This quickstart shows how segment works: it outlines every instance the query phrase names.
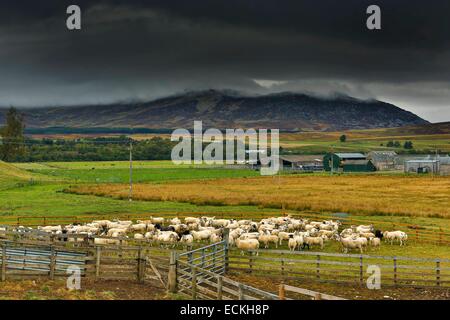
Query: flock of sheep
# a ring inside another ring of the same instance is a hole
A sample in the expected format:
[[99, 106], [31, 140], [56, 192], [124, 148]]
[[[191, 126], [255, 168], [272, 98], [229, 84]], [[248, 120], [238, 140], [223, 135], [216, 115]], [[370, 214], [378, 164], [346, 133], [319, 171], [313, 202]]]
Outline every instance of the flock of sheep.
[[228, 242], [231, 247], [235, 246], [242, 251], [256, 250], [263, 246], [265, 248], [282, 246], [284, 241], [291, 251], [314, 247], [323, 249], [326, 241], [338, 241], [341, 245], [342, 250], [345, 254], [351, 250], [357, 250], [362, 253], [369, 246], [376, 248], [380, 246], [382, 237], [386, 241], [392, 243], [397, 242], [401, 245], [405, 244], [408, 237], [406, 233], [401, 231], [385, 231], [375, 230], [372, 225], [365, 225], [353, 226], [340, 231], [341, 223], [333, 220], [313, 221], [306, 219], [296, 219], [289, 216], [266, 218], [257, 222], [250, 220], [219, 219], [204, 216], [199, 218], [193, 217], [167, 219], [160, 217], [152, 217], [147, 220], [138, 220], [135, 224], [131, 221], [109, 220], [97, 220], [83, 225], [79, 224], [73, 224], [65, 226], [52, 226], [38, 227], [38, 230], [54, 234], [66, 234], [65, 240], [74, 242], [84, 240], [70, 235], [77, 234], [83, 234], [94, 238], [94, 244], [119, 244], [127, 238], [152, 241], [166, 245], [174, 245], [181, 243], [191, 247], [194, 242], [202, 242], [216, 243], [222, 241], [225, 229], [228, 229]]

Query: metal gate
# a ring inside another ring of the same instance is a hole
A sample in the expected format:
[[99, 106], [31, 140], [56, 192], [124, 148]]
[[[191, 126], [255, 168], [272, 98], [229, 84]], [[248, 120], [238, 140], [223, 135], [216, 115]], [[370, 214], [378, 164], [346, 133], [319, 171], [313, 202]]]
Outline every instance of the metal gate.
[[228, 269], [228, 229], [224, 229], [224, 241], [213, 244], [187, 252], [180, 254], [172, 251], [171, 255], [168, 278], [168, 290], [173, 293], [179, 292], [188, 295], [193, 299], [234, 300], [278, 299], [277, 295], [255, 288], [233, 280], [224, 276]]
[[178, 255], [177, 260], [203, 269], [211, 272], [219, 274], [223, 274], [226, 272], [228, 260], [228, 244], [225, 240], [220, 242], [203, 247], [187, 252]]

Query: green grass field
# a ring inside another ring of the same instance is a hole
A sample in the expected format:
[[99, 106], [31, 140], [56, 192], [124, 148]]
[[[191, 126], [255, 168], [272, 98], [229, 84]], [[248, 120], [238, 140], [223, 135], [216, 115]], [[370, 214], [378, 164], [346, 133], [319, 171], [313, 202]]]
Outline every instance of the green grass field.
[[[81, 183], [125, 183], [129, 181], [129, 162], [77, 162], [75, 163], [43, 163], [3, 164], [4, 170], [0, 170], [0, 216], [61, 216], [112, 214], [126, 214], [168, 212], [243, 212], [259, 210], [251, 206], [228, 207], [224, 206], [198, 206], [181, 202], [145, 201], [127, 201], [91, 196], [80, 196], [61, 192], [67, 187]], [[258, 171], [250, 170], [237, 170], [203, 167], [175, 166], [169, 161], [141, 162], [134, 162], [133, 178], [134, 182], [149, 183], [161, 183], [165, 181], [203, 179], [250, 177], [259, 175]]]
[[[91, 216], [107, 216], [113, 218], [118, 215], [149, 214], [149, 215], [200, 212], [213, 216], [223, 214], [228, 217], [242, 215], [242, 217], [263, 213], [276, 215], [281, 213], [280, 209], [266, 208], [250, 205], [197, 205], [187, 202], [163, 201], [135, 201], [130, 202], [126, 199], [118, 199], [88, 195], [80, 195], [63, 192], [67, 188], [78, 185], [112, 183], [125, 183], [125, 189], [129, 178], [128, 162], [77, 162], [75, 163], [37, 163], [11, 164], [0, 163], [0, 224], [9, 221], [15, 216], [30, 217]], [[150, 162], [138, 161], [134, 163], [133, 180], [137, 182], [152, 184], [161, 184], [173, 182], [196, 181], [226, 178], [239, 179], [244, 182], [246, 177], [258, 177], [260, 172], [251, 170], [237, 170], [216, 168], [184, 166], [180, 167], [174, 166], [170, 161], [160, 161]], [[382, 215], [374, 215], [368, 216], [353, 214], [352, 218], [375, 221], [387, 221], [398, 223], [417, 223], [431, 229], [441, 228], [450, 228], [450, 219], [445, 219], [425, 217], [409, 217]], [[423, 256], [450, 256], [450, 251], [446, 246], [420, 245], [402, 249], [404, 254]], [[397, 253], [398, 248], [392, 248], [390, 252]], [[336, 249], [332, 246], [325, 251]], [[319, 172], [318, 176], [327, 176]], [[292, 213], [296, 211], [286, 211]]]

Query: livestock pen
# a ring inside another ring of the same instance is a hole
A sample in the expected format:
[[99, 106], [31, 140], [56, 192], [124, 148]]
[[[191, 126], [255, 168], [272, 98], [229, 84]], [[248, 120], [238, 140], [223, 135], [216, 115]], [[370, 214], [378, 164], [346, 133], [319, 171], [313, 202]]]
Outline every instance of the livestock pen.
[[87, 245], [79, 246], [60, 242], [48, 243], [36, 240], [14, 240], [0, 240], [1, 280], [22, 279], [41, 277], [45, 277], [53, 280], [57, 277], [68, 277], [69, 267], [76, 266], [80, 272], [80, 276], [95, 279], [120, 280], [136, 280], [140, 282], [151, 281], [162, 287], [166, 288], [169, 257], [166, 251], [148, 246], [101, 246]]
[[228, 258], [229, 264], [228, 269], [231, 274], [240, 274], [244, 273], [272, 278], [281, 280], [285, 279], [349, 284], [365, 286], [367, 280], [371, 275], [374, 267], [380, 271], [382, 287], [417, 287], [450, 288], [450, 259], [437, 259], [396, 256], [385, 256], [361, 254], [347, 254], [301, 251], [275, 250], [267, 250], [249, 251], [242, 255], [236, 250], [232, 250]]

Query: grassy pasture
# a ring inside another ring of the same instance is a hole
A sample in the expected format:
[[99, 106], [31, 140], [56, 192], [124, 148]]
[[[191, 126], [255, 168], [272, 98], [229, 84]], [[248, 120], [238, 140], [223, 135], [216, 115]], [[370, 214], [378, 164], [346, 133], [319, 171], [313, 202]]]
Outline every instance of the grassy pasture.
[[[129, 181], [129, 163], [125, 161], [120, 161], [114, 162], [76, 162], [68, 163], [60, 162], [15, 164], [17, 167], [61, 180], [76, 182], [117, 183], [124, 183]], [[253, 177], [259, 175], [258, 171], [246, 169], [229, 169], [209, 167], [204, 165], [196, 166], [191, 166], [185, 165], [177, 166], [169, 161], [137, 161], [133, 163], [133, 181], [142, 183], [149, 182], [159, 182], [177, 180], [210, 179], [246, 177]]]
[[[139, 200], [184, 202], [199, 205], [251, 205], [269, 208], [281, 208], [283, 204], [286, 209], [297, 210], [348, 212], [361, 215], [389, 215], [435, 217], [450, 218], [450, 209], [448, 202], [450, 191], [450, 179], [443, 177], [402, 176], [356, 174], [352, 175], [329, 176], [325, 175], [304, 175], [273, 177], [241, 178], [231, 179], [169, 182], [157, 185], [153, 184], [136, 184], [134, 190], [134, 197]], [[124, 198], [127, 194], [127, 189], [125, 185], [115, 184], [102, 184], [100, 185], [83, 185], [70, 188], [70, 192], [74, 193], [116, 198]]]
[[[322, 153], [332, 150], [344, 152], [368, 152], [374, 150], [390, 150], [398, 152], [405, 151], [402, 144], [406, 141], [413, 141], [414, 150], [418, 151], [433, 150], [438, 149], [442, 152], [450, 152], [450, 134], [411, 135], [413, 134], [399, 135], [394, 135], [391, 133], [378, 130], [371, 131], [371, 130], [360, 131], [338, 132], [325, 132], [281, 134], [280, 141], [281, 146], [292, 151], [307, 153]], [[387, 142], [392, 140], [401, 142], [401, 148], [386, 148]], [[347, 137], [347, 142], [340, 142], [339, 138], [344, 133]]]

